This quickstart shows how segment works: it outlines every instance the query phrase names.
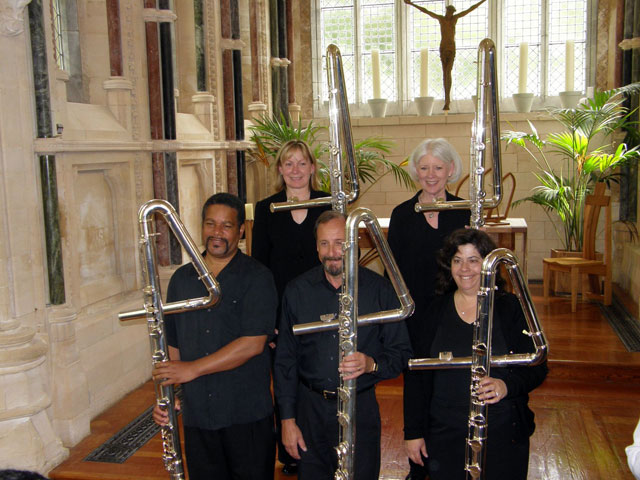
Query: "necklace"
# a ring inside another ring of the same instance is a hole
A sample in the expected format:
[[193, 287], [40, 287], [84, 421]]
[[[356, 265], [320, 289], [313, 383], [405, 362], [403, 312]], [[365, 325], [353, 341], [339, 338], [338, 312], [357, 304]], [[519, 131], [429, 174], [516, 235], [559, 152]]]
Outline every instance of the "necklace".
[[[458, 295], [454, 295], [454, 302], [456, 305], [456, 307], [462, 317], [466, 315], [466, 313], [474, 313], [466, 308], [464, 309], [466, 310], [462, 310], [463, 306], [462, 304], [462, 300]], [[470, 307], [471, 308], [477, 304], [473, 303]]]

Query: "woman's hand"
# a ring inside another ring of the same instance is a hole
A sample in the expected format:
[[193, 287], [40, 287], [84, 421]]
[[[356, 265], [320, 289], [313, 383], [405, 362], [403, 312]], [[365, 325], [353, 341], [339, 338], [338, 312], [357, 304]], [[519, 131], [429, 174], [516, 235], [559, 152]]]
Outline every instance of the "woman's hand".
[[496, 404], [507, 396], [508, 390], [504, 380], [486, 376], [480, 381], [478, 391], [478, 398], [488, 404]]
[[407, 455], [414, 463], [424, 466], [423, 462], [422, 457], [428, 457], [425, 442], [423, 438], [417, 438], [419, 439], [405, 440], [405, 448]]

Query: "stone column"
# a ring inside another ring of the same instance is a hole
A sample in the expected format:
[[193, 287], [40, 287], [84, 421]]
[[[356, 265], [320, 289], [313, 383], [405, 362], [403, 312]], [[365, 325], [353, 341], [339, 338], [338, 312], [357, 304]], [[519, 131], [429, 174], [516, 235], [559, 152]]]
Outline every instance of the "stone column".
[[286, 33], [287, 57], [290, 63], [287, 67], [288, 106], [289, 113], [293, 122], [298, 122], [300, 117], [301, 107], [296, 101], [295, 86], [294, 34], [292, 4], [292, 0], [286, 0]]
[[[39, 29], [35, 38], [29, 38], [30, 32], [25, 30], [26, 2], [17, 0], [0, 0], [0, 116], [0, 193], [3, 199], [0, 210], [3, 220], [0, 230], [0, 363], [0, 468], [15, 468], [46, 472], [69, 454], [55, 433], [47, 413], [51, 401], [46, 341], [37, 334], [36, 327], [44, 322], [43, 313], [46, 307], [47, 261], [41, 244], [46, 232], [39, 213], [42, 206], [38, 181], [38, 163], [34, 161], [33, 139], [41, 133], [42, 121], [49, 126], [48, 134], [52, 134], [48, 90], [48, 70], [45, 62], [44, 71], [35, 76], [29, 59], [32, 44], [37, 43], [38, 62], [46, 59], [43, 29]], [[42, 25], [42, 2], [34, 0], [34, 16], [28, 16]], [[36, 96], [37, 120], [33, 116], [31, 107], [34, 102], [34, 86], [41, 96]], [[63, 282], [61, 262], [60, 270], [54, 269], [55, 280]], [[58, 300], [64, 301], [64, 289]], [[58, 235], [56, 245], [61, 244]], [[45, 168], [46, 174], [53, 171]], [[38, 131], [32, 126], [37, 123]]]
[[132, 95], [133, 85], [131, 81], [122, 77], [112, 77], [103, 82], [103, 87], [107, 92], [107, 104], [112, 113], [121, 125], [130, 132], [132, 133]]
[[106, 7], [108, 31], [110, 66], [110, 75], [114, 77], [119, 77], [123, 75], [122, 58], [121, 29], [120, 23], [119, 0], [106, 0]]
[[[50, 302], [55, 305], [63, 304], [65, 300], [65, 291], [62, 252], [60, 240], [60, 234], [55, 155], [40, 155], [41, 178], [45, 228]], [[52, 127], [48, 65], [46, 53], [46, 44], [42, 5], [42, 0], [33, 0], [29, 5], [29, 22], [31, 42], [31, 53], [33, 64], [33, 75], [38, 138], [49, 138], [53, 136]]]
[[5, 321], [0, 324], [0, 433], [0, 464], [4, 468], [14, 468], [38, 471], [47, 471], [62, 461], [69, 454], [55, 433], [45, 410], [51, 403], [48, 381], [48, 371], [46, 361], [47, 345], [42, 339], [36, 338], [34, 328], [19, 325], [18, 321]]
[[199, 93], [192, 96], [191, 101], [192, 102], [195, 115], [200, 121], [210, 132], [214, 133], [214, 123], [215, 119], [214, 115], [215, 97], [207, 93]]
[[178, 111], [185, 113], [192, 113], [194, 106], [189, 103], [198, 91], [198, 84], [196, 60], [196, 31], [194, 10], [194, 6], [193, 2], [186, 2], [175, 2], [176, 14], [177, 14], [176, 45], [177, 50], [176, 55], [178, 59], [178, 79], [179, 89], [181, 93], [178, 103]]
[[90, 433], [89, 403], [89, 393], [86, 375], [80, 363], [79, 354], [76, 341], [75, 321], [78, 314], [69, 308], [59, 308], [50, 310], [48, 321], [48, 329], [50, 345], [50, 359], [52, 375], [52, 410], [53, 426], [66, 446], [73, 446]]
[[269, 64], [267, 28], [265, 5], [263, 0], [250, 1], [250, 30], [251, 52], [252, 86], [252, 101], [247, 108], [251, 114], [252, 118], [256, 119], [266, 114], [268, 109], [268, 75], [265, 73], [268, 72]]
[[[240, 38], [238, 0], [224, 0], [220, 2], [221, 20], [221, 27], [223, 54], [223, 78], [224, 90], [226, 94], [224, 99], [225, 131], [227, 140], [244, 140], [244, 119], [242, 85], [242, 67], [241, 50], [244, 45]], [[227, 154], [227, 180], [229, 192], [236, 194], [245, 202], [246, 198], [245, 151], [238, 150]]]
[[[159, 9], [155, 8], [155, 0], [145, 0], [144, 18], [145, 22], [147, 55], [147, 71], [149, 91], [149, 109], [151, 132], [151, 138], [155, 140], [175, 140], [176, 136], [175, 115], [175, 99], [173, 81], [173, 66], [171, 46], [171, 23], [177, 18], [168, 8], [168, 0], [161, 0]], [[152, 152], [152, 161], [154, 196], [168, 200], [179, 212], [179, 202], [177, 186], [177, 165], [175, 152]], [[181, 248], [175, 236], [171, 235], [165, 222], [157, 222], [157, 230], [161, 234], [157, 242], [158, 261], [162, 266], [181, 263]]]

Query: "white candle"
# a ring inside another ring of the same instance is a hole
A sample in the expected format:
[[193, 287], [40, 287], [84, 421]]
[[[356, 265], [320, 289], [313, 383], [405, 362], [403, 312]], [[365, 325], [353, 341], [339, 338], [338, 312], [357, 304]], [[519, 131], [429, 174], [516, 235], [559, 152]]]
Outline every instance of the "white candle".
[[377, 99], [381, 98], [380, 81], [380, 59], [378, 50], [372, 50], [371, 54], [372, 66], [372, 78], [373, 98]]
[[519, 74], [518, 93], [522, 94], [527, 92], [527, 84], [528, 62], [528, 45], [525, 41], [525, 43], [520, 43], [519, 52]]
[[565, 46], [565, 91], [574, 91], [574, 41], [570, 40], [567, 40]]
[[428, 51], [426, 48], [420, 50], [420, 97], [428, 97]]
[[254, 220], [254, 210], [253, 205], [252, 203], [249, 203], [245, 204], [245, 219], [248, 220]]

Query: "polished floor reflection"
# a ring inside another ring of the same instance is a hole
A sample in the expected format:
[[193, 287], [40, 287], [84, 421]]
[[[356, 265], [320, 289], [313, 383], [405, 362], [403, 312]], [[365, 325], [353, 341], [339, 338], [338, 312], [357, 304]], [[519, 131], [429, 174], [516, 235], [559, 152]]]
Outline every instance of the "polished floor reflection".
[[[596, 303], [579, 303], [577, 313], [571, 314], [569, 298], [555, 296], [547, 307], [541, 303], [541, 286], [533, 285], [530, 290], [550, 345], [550, 374], [546, 382], [532, 394], [531, 405], [536, 414], [537, 429], [532, 439], [529, 480], [598, 480], [634, 480], [626, 464], [624, 447], [632, 442], [632, 433], [640, 414], [640, 353], [629, 353], [600, 313]], [[69, 459], [49, 474], [52, 479], [168, 479], [162, 465], [160, 438], [156, 436], [123, 464], [83, 462], [83, 458], [139, 414], [153, 402], [153, 387], [148, 382], [92, 422], [92, 434], [72, 449]], [[402, 388], [399, 379], [381, 384], [377, 389], [383, 423], [381, 479], [402, 479], [406, 474], [407, 468], [402, 439]], [[276, 480], [295, 478], [282, 475], [277, 465]]]

